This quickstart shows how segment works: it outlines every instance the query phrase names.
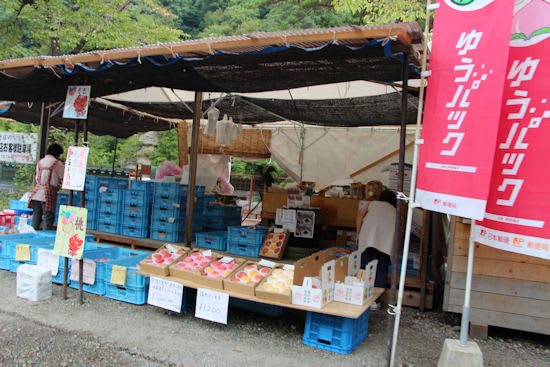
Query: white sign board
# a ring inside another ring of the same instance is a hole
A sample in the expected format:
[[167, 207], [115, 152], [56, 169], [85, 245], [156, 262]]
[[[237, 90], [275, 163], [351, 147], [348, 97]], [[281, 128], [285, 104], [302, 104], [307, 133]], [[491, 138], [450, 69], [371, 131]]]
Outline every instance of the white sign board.
[[35, 133], [28, 134], [22, 133], [0, 132], [0, 162], [19, 163], [33, 163], [36, 156], [38, 135]]
[[53, 277], [57, 276], [59, 268], [59, 256], [53, 253], [53, 250], [49, 250], [41, 248], [38, 248], [37, 259], [37, 266], [45, 268], [50, 269]]
[[65, 103], [64, 105], [63, 118], [72, 119], [87, 119], [88, 107], [90, 98], [91, 86], [68, 86], [68, 88]]
[[283, 209], [282, 214], [282, 224], [284, 229], [286, 229], [291, 232], [294, 233], [296, 229], [296, 210], [290, 209]]
[[147, 302], [148, 304], [176, 312], [181, 312], [183, 294], [184, 288], [183, 284], [178, 283], [154, 277], [151, 277], [150, 280], [148, 298]]
[[84, 190], [88, 153], [89, 155], [89, 148], [85, 147], [77, 147], [71, 146], [67, 152], [67, 158], [65, 164], [65, 168], [62, 188], [64, 189], [82, 191]]
[[227, 324], [227, 319], [229, 296], [227, 293], [218, 292], [201, 288], [197, 288], [197, 295], [195, 311], [195, 317], [200, 318], [219, 323]]
[[[89, 260], [84, 260], [83, 267], [83, 283], [91, 285], [95, 285], [95, 281], [96, 269], [97, 265], [95, 261]], [[79, 281], [79, 260], [75, 259], [71, 259], [71, 263], [70, 280], [77, 282]]]

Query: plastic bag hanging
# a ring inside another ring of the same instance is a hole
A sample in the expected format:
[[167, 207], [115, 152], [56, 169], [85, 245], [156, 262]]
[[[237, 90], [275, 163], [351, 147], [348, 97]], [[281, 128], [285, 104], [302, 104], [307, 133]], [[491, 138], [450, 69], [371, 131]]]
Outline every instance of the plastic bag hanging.
[[205, 133], [205, 135], [211, 136], [214, 135], [214, 134], [220, 113], [220, 112], [216, 107], [212, 107], [208, 112], [207, 114], [208, 118], [208, 122], [207, 127]]
[[229, 118], [230, 126], [230, 132], [229, 136], [230, 138], [230, 142], [236, 141], [238, 133], [238, 129], [237, 124], [234, 123], [232, 117]]
[[227, 116], [227, 114], [224, 114], [223, 119], [217, 123], [216, 132], [217, 130], [216, 137], [216, 143], [219, 144], [227, 144], [226, 141], [228, 140], [227, 137], [228, 133], [227, 126], [229, 122]]

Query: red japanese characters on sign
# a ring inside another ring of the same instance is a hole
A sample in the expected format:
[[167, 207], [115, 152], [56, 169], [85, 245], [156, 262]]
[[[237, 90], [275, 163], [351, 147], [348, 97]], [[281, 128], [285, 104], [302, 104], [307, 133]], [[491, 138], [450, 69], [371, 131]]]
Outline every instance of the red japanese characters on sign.
[[[550, 77], [550, 3], [537, 0], [523, 2], [516, 7], [508, 70], [504, 94], [491, 189], [484, 221], [475, 223], [474, 236], [478, 242], [502, 249], [534, 256], [550, 259], [550, 187], [548, 183], [550, 175], [545, 159], [550, 156], [550, 95], [547, 84]], [[510, 238], [507, 242], [499, 241], [500, 237]]]
[[418, 181], [416, 195], [418, 204], [426, 209], [477, 219], [483, 218], [488, 195], [499, 120], [501, 99], [508, 55], [509, 35], [513, 10], [513, 2], [471, 1], [466, 4], [458, 1], [446, 0], [440, 2], [440, 7], [436, 10], [430, 67], [429, 87], [427, 93], [422, 135], [424, 143], [420, 148]]

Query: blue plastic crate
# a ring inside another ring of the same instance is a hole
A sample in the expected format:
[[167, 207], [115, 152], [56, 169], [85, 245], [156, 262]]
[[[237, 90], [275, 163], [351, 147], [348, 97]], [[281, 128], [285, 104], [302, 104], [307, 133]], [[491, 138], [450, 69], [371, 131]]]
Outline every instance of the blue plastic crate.
[[[149, 255], [149, 254], [142, 251], [139, 251], [116, 247], [109, 247], [105, 248], [92, 250], [84, 250], [83, 259], [96, 261], [96, 268], [95, 281], [93, 285], [83, 283], [83, 290], [89, 293], [101, 295], [105, 295], [105, 265], [107, 261], [100, 261], [98, 260], [107, 259], [114, 260], [131, 257], [143, 258]], [[79, 285], [79, 281], [71, 281], [70, 287], [78, 289]]]
[[207, 216], [222, 217], [234, 217], [241, 218], [241, 206], [229, 206], [209, 205], [205, 205], [203, 211], [203, 215]]
[[227, 233], [227, 227], [234, 226], [240, 226], [241, 222], [240, 218], [227, 218], [209, 217], [203, 216], [202, 219], [204, 227], [217, 228], [220, 230], [224, 229]]
[[258, 244], [247, 244], [229, 241], [227, 243], [227, 253], [232, 254], [243, 256], [258, 257], [262, 244], [256, 245]]
[[[142, 287], [122, 286], [108, 283], [110, 284], [106, 284], [105, 291], [105, 295], [106, 297], [124, 302], [139, 305], [147, 304], [149, 285]], [[147, 283], [149, 283], [149, 278], [147, 278]]]
[[247, 300], [231, 297], [229, 300], [229, 307], [259, 313], [270, 316], [277, 317], [282, 315], [287, 312], [288, 312], [288, 308], [257, 302]]
[[109, 284], [111, 277], [113, 265], [117, 265], [126, 267], [127, 269], [126, 285], [136, 287], [143, 287], [147, 285], [148, 277], [136, 273], [139, 269], [138, 264], [150, 255], [149, 253], [146, 253], [135, 256], [128, 257], [106, 262], [104, 263], [105, 269], [105, 282]]
[[108, 190], [104, 192], [100, 192], [98, 196], [99, 200], [101, 203], [106, 202], [113, 202], [122, 203], [123, 198], [124, 194], [124, 190], [118, 189], [108, 189]]
[[182, 242], [185, 238], [185, 231], [175, 231], [169, 232], [162, 230], [151, 228], [150, 231], [150, 238], [153, 239], [161, 241], [176, 242]]
[[150, 195], [147, 191], [143, 190], [138, 190], [132, 189], [134, 190], [123, 190], [123, 205], [144, 206], [148, 206], [150, 202]]
[[134, 212], [125, 212], [121, 216], [121, 222], [123, 226], [129, 226], [139, 228], [148, 228], [149, 224], [149, 216], [147, 212], [143, 213], [143, 212], [137, 214]]
[[107, 222], [107, 223], [101, 220], [98, 220], [96, 226], [98, 231], [112, 233], [120, 233], [120, 227], [121, 227], [119, 222], [115, 223], [111, 223]]
[[127, 179], [114, 178], [110, 177], [98, 177], [98, 186], [101, 187], [105, 187], [113, 189], [127, 189], [128, 187], [128, 183]]
[[[38, 248], [43, 248], [53, 250], [53, 243], [49, 243], [41, 239], [35, 239], [28, 241], [15, 241], [7, 243], [7, 253], [9, 265], [9, 270], [12, 272], [17, 272], [18, 267], [23, 264], [29, 264], [36, 265], [37, 259]], [[20, 244], [30, 244], [30, 261], [16, 261], [15, 258], [16, 246]]]
[[152, 202], [152, 207], [156, 209], [175, 209], [183, 211], [187, 210], [186, 209], [186, 198], [161, 198], [153, 195]]
[[121, 221], [121, 215], [119, 211], [112, 211], [101, 209], [100, 209], [97, 214], [97, 218], [98, 222], [100, 222], [112, 224], [119, 224]]
[[122, 203], [120, 202], [106, 202], [100, 201], [96, 211], [101, 212], [118, 213], [121, 211]]
[[121, 209], [121, 211], [123, 218], [126, 216], [132, 216], [149, 217], [149, 212], [150, 214], [151, 210], [149, 206], [124, 204]]
[[148, 237], [149, 229], [148, 227], [138, 227], [130, 225], [127, 225], [123, 224], [121, 228], [121, 234], [125, 236], [128, 236], [142, 238], [146, 238]]
[[216, 202], [217, 200], [217, 198], [215, 194], [206, 194], [205, 193], [204, 198], [205, 205], [212, 202]]
[[153, 190], [153, 182], [151, 181], [130, 180], [130, 189], [133, 190], [144, 190], [148, 192], [152, 192]]
[[29, 208], [27, 208], [27, 203], [26, 201], [14, 200], [10, 200], [10, 209], [17, 210], [29, 210]]
[[0, 269], [5, 270], [9, 270], [10, 264], [9, 258], [8, 256], [0, 255]]
[[221, 251], [225, 251], [227, 247], [227, 233], [223, 231], [217, 231], [219, 232], [196, 233], [196, 241], [195, 246], [198, 247], [208, 248]]
[[307, 312], [305, 328], [303, 339], [304, 344], [342, 354], [349, 354], [367, 337], [370, 308], [357, 319], [348, 318], [311, 312]]
[[228, 228], [228, 241], [234, 243], [256, 245], [261, 245], [267, 232], [269, 229], [269, 227], [263, 226], [232, 226]]

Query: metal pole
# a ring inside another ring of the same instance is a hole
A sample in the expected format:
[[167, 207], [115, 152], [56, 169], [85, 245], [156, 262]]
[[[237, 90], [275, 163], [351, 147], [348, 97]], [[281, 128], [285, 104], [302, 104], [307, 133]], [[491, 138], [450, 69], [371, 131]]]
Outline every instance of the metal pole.
[[393, 335], [391, 342], [391, 352], [389, 366], [393, 367], [395, 358], [399, 327], [401, 309], [405, 283], [406, 267], [408, 259], [408, 254], [410, 242], [410, 237], [412, 225], [412, 216], [415, 205], [415, 197], [416, 179], [418, 167], [419, 144], [421, 144], [420, 135], [423, 107], [425, 88], [425, 74], [427, 59], [427, 35], [429, 31], [430, 23], [430, 14], [431, 0], [427, 1], [425, 32], [424, 32], [421, 80], [419, 98], [419, 104], [417, 114], [417, 122], [415, 132], [415, 141], [413, 159], [413, 165], [411, 179], [407, 217], [402, 262], [402, 270], [400, 278], [399, 288], [396, 307], [394, 312], [395, 316]]
[[[79, 302], [82, 306], [83, 302], [83, 258], [79, 259]], [[88, 119], [85, 119], [83, 125], [83, 144], [86, 148], [88, 145]], [[83, 208], [85, 207], [85, 187], [81, 194], [81, 198], [80, 207]]]
[[[404, 169], [405, 163], [407, 113], [408, 101], [408, 54], [404, 52], [402, 63], [401, 122], [398, 179], [398, 192], [403, 192]], [[395, 305], [398, 273], [398, 254], [399, 245], [403, 242], [402, 219], [402, 202], [398, 200], [396, 210], [395, 237], [391, 255], [392, 270], [389, 303], [391, 305]], [[391, 313], [387, 325], [387, 358], [388, 366], [391, 362], [391, 347], [394, 335], [393, 334], [395, 319]], [[406, 267], [401, 267], [401, 275], [406, 273]], [[400, 283], [404, 283], [403, 278]]]
[[191, 150], [191, 158], [189, 164], [189, 174], [188, 191], [187, 202], [186, 225], [186, 242], [187, 246], [191, 247], [192, 239], [192, 229], [193, 213], [195, 194], [196, 173], [197, 165], [197, 159], [199, 138], [200, 120], [201, 114], [202, 92], [195, 92], [194, 115], [192, 131]]
[[300, 184], [303, 180], [303, 168], [304, 162], [305, 142], [305, 138], [306, 130], [304, 124], [302, 124], [301, 132], [300, 136], [301, 140], [300, 155]]
[[474, 254], [474, 250], [475, 246], [473, 238], [474, 230], [474, 221], [472, 220], [470, 231], [469, 245], [468, 258], [466, 278], [465, 291], [464, 303], [462, 311], [462, 315], [460, 333], [460, 339], [459, 344], [462, 346], [467, 346], [469, 325], [470, 315], [470, 310], [471, 288], [473, 268]]
[[248, 208], [249, 214], [251, 210], [252, 197], [253, 191], [254, 175], [252, 175], [250, 179], [249, 199], [249, 203]]

